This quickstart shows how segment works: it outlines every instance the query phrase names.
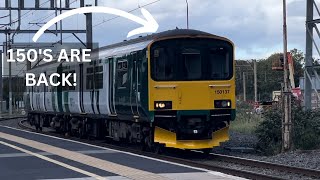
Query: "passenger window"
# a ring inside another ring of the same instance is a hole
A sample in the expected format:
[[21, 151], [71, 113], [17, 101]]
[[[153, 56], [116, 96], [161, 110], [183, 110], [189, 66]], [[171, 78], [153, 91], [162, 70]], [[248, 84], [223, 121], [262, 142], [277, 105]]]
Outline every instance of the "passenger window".
[[95, 67], [95, 80], [94, 78], [95, 85], [95, 89], [103, 89], [103, 66], [97, 66], [99, 67]]
[[119, 61], [117, 66], [118, 68], [118, 74], [117, 72], [118, 76], [117, 79], [118, 85], [118, 89], [125, 89], [127, 87], [128, 83], [128, 61], [126, 60], [122, 60], [120, 61]]
[[97, 67], [93, 67], [87, 68], [86, 83], [86, 88], [87, 90], [98, 89], [102, 89], [103, 87], [103, 66], [95, 66]]
[[87, 68], [86, 83], [86, 89], [90, 90], [93, 89], [94, 78], [93, 75], [93, 67], [89, 67], [91, 68]]
[[[69, 90], [70, 91], [74, 91], [75, 90], [75, 86], [73, 86], [74, 82], [74, 80], [72, 76], [71, 78], [70, 76], [69, 80], [72, 86], [67, 86]], [[73, 71], [68, 72], [72, 74], [73, 77], [74, 72], [75, 73], [74, 69]]]

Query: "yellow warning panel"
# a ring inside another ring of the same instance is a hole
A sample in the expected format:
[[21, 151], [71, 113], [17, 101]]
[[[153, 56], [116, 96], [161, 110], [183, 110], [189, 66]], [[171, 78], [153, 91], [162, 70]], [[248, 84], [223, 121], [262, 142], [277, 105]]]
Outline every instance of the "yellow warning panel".
[[156, 142], [161, 144], [165, 144], [166, 147], [184, 149], [203, 149], [212, 148], [220, 145], [220, 143], [224, 142], [228, 140], [229, 140], [229, 135], [228, 133], [229, 127], [224, 128], [213, 133], [212, 135], [212, 139], [206, 140], [181, 140], [177, 141], [176, 137], [176, 133], [163, 129], [159, 127], [155, 127], [155, 131], [154, 142]]

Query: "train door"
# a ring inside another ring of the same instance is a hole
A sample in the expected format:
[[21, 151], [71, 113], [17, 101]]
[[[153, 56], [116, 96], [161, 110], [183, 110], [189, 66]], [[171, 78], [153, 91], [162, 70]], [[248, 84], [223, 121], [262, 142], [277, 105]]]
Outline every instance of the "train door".
[[[43, 92], [41, 93], [42, 95], [41, 99], [42, 97], [42, 104], [43, 108], [42, 106], [42, 111], [47, 111], [46, 104], [46, 100], [48, 87], [44, 84], [42, 84], [43, 88], [42, 86], [42, 90]], [[47, 72], [44, 72], [44, 73], [47, 78]]]
[[115, 58], [108, 58], [108, 67], [109, 79], [106, 79], [109, 81], [105, 84], [109, 84], [109, 95], [108, 93], [109, 99], [110, 115], [108, 116], [117, 116], [117, 114], [115, 106], [115, 97], [116, 79], [115, 81], [117, 65], [116, 60]]
[[103, 80], [104, 78], [103, 73], [103, 69], [102, 60], [101, 59], [94, 61], [94, 94], [93, 92], [94, 98], [94, 107], [95, 114], [101, 114], [100, 108], [105, 109], [107, 109], [108, 108], [103, 106], [107, 101], [107, 99], [105, 95], [102, 94], [104, 94], [104, 90], [103, 86], [104, 86]]
[[35, 105], [35, 97], [34, 99], [35, 95], [35, 89], [36, 91], [35, 86], [31, 86], [31, 95], [30, 99], [31, 103], [31, 110], [34, 111], [36, 110]]
[[138, 81], [139, 77], [139, 64], [138, 66], [139, 61], [138, 60], [139, 56], [138, 52], [136, 52], [131, 54], [131, 62], [132, 62], [130, 86], [130, 104], [132, 113], [134, 117], [135, 118], [139, 118], [139, 101], [138, 95], [139, 93], [139, 85]]
[[[58, 112], [63, 113], [63, 109], [62, 94], [62, 84], [61, 84], [55, 88], [56, 92], [55, 90], [55, 97], [56, 110]], [[62, 62], [61, 62], [57, 68], [57, 72], [58, 74], [62, 74], [63, 73]], [[60, 82], [62, 82], [62, 77], [54, 77], [54, 81], [55, 83]]]
[[94, 67], [93, 63], [95, 62], [89, 62], [91, 63], [86, 63], [84, 66], [84, 82], [83, 101], [82, 101], [83, 103], [84, 111], [89, 114], [94, 114], [94, 98]]
[[116, 59], [116, 65], [117, 63], [116, 72], [116, 80], [115, 99], [117, 112], [118, 116], [120, 115], [131, 116], [132, 114], [130, 103], [130, 76], [128, 66], [128, 58], [127, 56], [123, 56]]
[[[53, 86], [49, 83], [47, 87], [45, 87], [45, 107], [48, 112], [52, 112], [56, 111], [54, 109], [54, 103], [53, 105], [54, 99], [54, 94], [53, 96], [54, 90], [54, 86]], [[49, 78], [49, 76], [54, 72], [53, 69], [54, 68], [48, 68], [48, 70], [46, 74], [47, 78], [48, 80]]]
[[79, 78], [79, 86], [76, 88], [78, 88], [79, 98], [79, 109], [81, 113], [85, 113], [84, 108], [83, 101], [84, 87], [83, 83], [84, 85], [84, 79], [83, 81], [84, 77], [83, 68], [83, 64], [79, 64], [79, 72], [80, 72], [78, 76]]

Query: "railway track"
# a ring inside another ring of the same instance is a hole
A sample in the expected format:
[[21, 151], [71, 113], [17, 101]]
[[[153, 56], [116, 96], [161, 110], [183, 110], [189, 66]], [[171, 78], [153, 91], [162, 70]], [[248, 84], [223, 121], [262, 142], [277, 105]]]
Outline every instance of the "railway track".
[[18, 116], [14, 117], [0, 117], [0, 121], [5, 121], [13, 119], [24, 118], [26, 118], [26, 116]]
[[291, 166], [287, 166], [285, 165], [268, 162], [250, 159], [243, 158], [231, 156], [224, 155], [218, 154], [212, 154], [210, 155], [213, 159], [232, 163], [239, 164], [261, 168], [265, 168], [267, 169], [279, 171], [288, 172], [296, 174], [301, 174], [307, 176], [316, 177], [314, 178], [320, 179], [320, 172], [319, 170], [303, 168]]
[[[142, 151], [136, 148], [128, 147], [124, 147], [124, 146], [105, 143], [101, 141], [95, 141], [77, 138], [71, 137], [66, 137], [60, 134], [55, 133], [51, 132], [40, 132], [43, 134], [54, 136], [62, 138], [74, 140], [97, 146], [123, 151], [150, 157], [190, 166], [219, 172], [236, 176], [250, 179], [267, 180], [275, 179], [276, 180], [285, 179], [278, 176], [268, 175], [255, 171], [250, 171], [244, 170], [240, 168], [235, 168], [227, 167], [219, 165], [219, 162], [224, 162], [231, 163], [248, 167], [251, 167], [263, 169], [268, 169], [273, 171], [291, 173], [306, 177], [318, 179], [320, 178], [320, 171], [318, 170], [301, 168], [283, 165], [261, 161], [230, 156], [223, 155], [219, 154], [210, 154], [205, 158], [217, 163], [213, 164], [204, 163], [198, 160], [194, 160], [179, 158], [168, 155], [161, 155], [150, 152]], [[26, 125], [26, 120], [21, 120], [18, 124], [21, 128], [36, 132], [36, 130], [30, 126]], [[193, 152], [198, 154], [200, 152]]]

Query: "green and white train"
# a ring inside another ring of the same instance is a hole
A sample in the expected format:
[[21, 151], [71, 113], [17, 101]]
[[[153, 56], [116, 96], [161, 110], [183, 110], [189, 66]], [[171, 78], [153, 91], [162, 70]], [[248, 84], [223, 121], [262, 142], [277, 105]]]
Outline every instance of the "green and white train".
[[90, 63], [77, 63], [71, 64], [67, 62], [43, 64], [29, 71], [37, 75], [44, 73], [48, 76], [53, 73], [77, 73], [77, 87], [47, 86], [29, 87], [25, 94], [26, 106], [28, 110], [28, 121], [39, 129], [43, 127], [51, 127], [61, 132], [82, 136], [107, 137], [117, 141], [125, 140], [131, 142], [140, 142], [146, 147], [168, 147], [184, 149], [198, 149], [207, 150], [227, 140], [230, 121], [235, 118], [235, 88], [234, 65], [234, 45], [230, 40], [204, 32], [193, 30], [181, 30], [177, 29], [131, 40], [104, 47], [92, 52], [98, 57]]

